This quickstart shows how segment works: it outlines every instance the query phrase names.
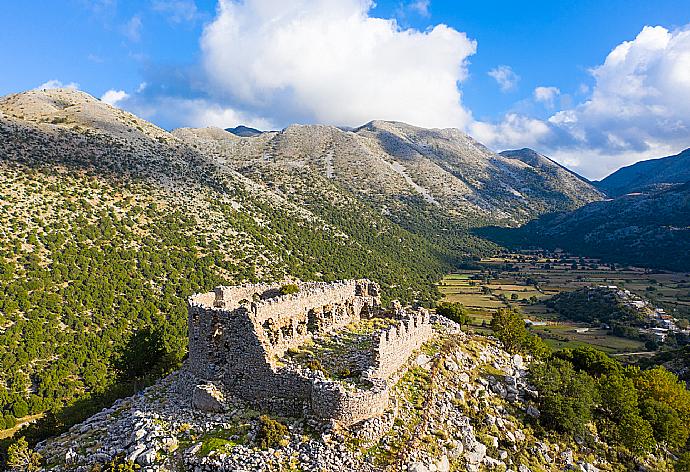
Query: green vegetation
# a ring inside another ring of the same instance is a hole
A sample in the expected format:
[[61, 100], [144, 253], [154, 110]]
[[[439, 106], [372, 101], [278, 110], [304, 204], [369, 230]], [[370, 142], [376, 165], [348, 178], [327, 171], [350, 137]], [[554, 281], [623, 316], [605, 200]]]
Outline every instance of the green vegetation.
[[280, 446], [286, 445], [287, 443], [286, 437], [288, 433], [288, 428], [282, 423], [265, 415], [259, 417], [260, 426], [257, 433], [256, 440], [257, 445], [262, 449], [274, 448]]
[[110, 461], [103, 465], [97, 464], [93, 466], [91, 472], [135, 472], [140, 470], [142, 468], [137, 464], [132, 461], [125, 460], [124, 454], [122, 454], [117, 456]]
[[462, 327], [470, 324], [473, 322], [473, 318], [468, 314], [468, 310], [461, 304], [459, 303], [441, 302], [436, 308], [436, 313], [457, 322]]
[[564, 248], [570, 252], [600, 258], [605, 261], [651, 268], [688, 272], [690, 266], [690, 182], [664, 190], [636, 196], [624, 196], [611, 200], [591, 203], [575, 211], [545, 215], [519, 228], [504, 228], [492, 227], [480, 229], [477, 234], [512, 249], [541, 247], [549, 249]]
[[582, 438], [588, 437], [590, 420], [594, 424], [599, 435], [610, 445], [618, 445], [623, 459], [627, 454], [642, 456], [660, 446], [679, 456], [688, 453], [688, 439], [690, 435], [690, 393], [674, 374], [660, 367], [643, 371], [635, 367], [625, 367], [605, 354], [590, 347], [583, 347], [573, 350], [566, 349], [555, 353], [543, 362], [533, 364], [530, 369], [530, 381], [540, 393], [535, 401], [541, 413], [537, 421], [542, 428]]
[[[223, 284], [254, 282], [284, 279], [286, 274], [304, 280], [332, 280], [364, 276], [381, 283], [384, 299], [416, 300], [429, 305], [439, 296], [434, 283], [452, 267], [452, 259], [431, 243], [401, 228], [367, 207], [346, 202], [330, 206], [313, 204], [312, 212], [324, 221], [316, 224], [286, 203], [279, 205], [247, 192], [239, 183], [214, 180], [183, 184], [193, 186], [189, 198], [145, 180], [122, 177], [100, 170], [83, 171], [75, 159], [67, 166], [0, 162], [0, 218], [3, 222], [3, 237], [0, 241], [0, 431], [14, 426], [17, 418], [45, 412], [44, 418], [24, 432], [31, 443], [57, 433], [101, 409], [119, 397], [129, 395], [178, 365], [186, 353], [186, 296]], [[102, 162], [110, 166], [120, 158], [111, 157]], [[248, 210], [238, 210], [232, 202], [241, 202]], [[108, 151], [117, 155], [117, 146]]]
[[636, 328], [645, 325], [645, 318], [639, 311], [620, 302], [612, 289], [593, 289], [586, 287], [570, 292], [564, 292], [557, 295], [546, 302], [546, 306], [552, 308], [566, 320], [579, 321], [594, 324], [606, 323], [610, 326], [613, 333], [620, 336], [638, 338], [639, 334]]
[[526, 329], [523, 316], [518, 310], [514, 309], [501, 308], [496, 311], [493, 316], [491, 322], [491, 327], [495, 335], [503, 344], [506, 350], [511, 353], [528, 352], [538, 357], [543, 357], [549, 354], [549, 349], [538, 336], [531, 333]]
[[42, 457], [36, 452], [29, 447], [28, 443], [24, 437], [20, 437], [17, 441], [10, 446], [8, 450], [6, 463], [10, 472], [31, 472], [41, 470], [41, 465]]
[[281, 286], [279, 291], [281, 295], [285, 295], [298, 293], [300, 289], [299, 289], [298, 285], [294, 284], [286, 284]]

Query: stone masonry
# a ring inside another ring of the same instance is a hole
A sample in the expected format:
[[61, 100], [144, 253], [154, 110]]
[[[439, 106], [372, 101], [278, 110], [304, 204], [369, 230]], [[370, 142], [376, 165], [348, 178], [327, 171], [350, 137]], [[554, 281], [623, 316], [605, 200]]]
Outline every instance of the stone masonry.
[[[432, 331], [428, 312], [422, 309], [410, 313], [395, 304], [391, 310], [381, 308], [378, 284], [363, 279], [325, 283], [301, 283], [296, 294], [281, 295], [280, 285], [252, 284], [230, 287], [218, 287], [212, 292], [192, 296], [189, 300], [189, 352], [188, 369], [199, 379], [255, 404], [260, 408], [291, 416], [311, 415], [324, 420], [334, 420], [346, 426], [382, 414], [388, 405], [390, 383], [394, 374], [402, 368], [412, 353], [431, 337]], [[326, 377], [323, 372], [286, 364], [279, 360], [290, 350], [297, 349], [316, 337], [337, 333], [352, 323], [377, 318], [390, 318], [390, 326], [371, 335], [368, 351], [363, 353], [371, 361], [357, 386]]]

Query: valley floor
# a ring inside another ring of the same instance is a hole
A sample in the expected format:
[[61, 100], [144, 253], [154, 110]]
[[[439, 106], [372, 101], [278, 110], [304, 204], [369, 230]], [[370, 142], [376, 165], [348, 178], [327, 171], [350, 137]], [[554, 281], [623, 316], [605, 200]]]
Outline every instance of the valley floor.
[[544, 303], [559, 293], [593, 285], [615, 285], [626, 289], [679, 316], [690, 314], [690, 276], [684, 273], [670, 272], [653, 272], [644, 269], [625, 267], [612, 267], [595, 259], [583, 258], [563, 254], [514, 253], [480, 260], [481, 269], [463, 271], [446, 276], [440, 284], [439, 289], [444, 296], [443, 301], [463, 303], [474, 319], [473, 328], [479, 332], [491, 332], [487, 327], [492, 315], [498, 308], [516, 306], [524, 313], [526, 318], [535, 322], [531, 328], [552, 347], [557, 349], [590, 345], [609, 354], [614, 354], [622, 360], [627, 356], [646, 356], [654, 354], [646, 349], [644, 342], [612, 335], [605, 329], [563, 319]]

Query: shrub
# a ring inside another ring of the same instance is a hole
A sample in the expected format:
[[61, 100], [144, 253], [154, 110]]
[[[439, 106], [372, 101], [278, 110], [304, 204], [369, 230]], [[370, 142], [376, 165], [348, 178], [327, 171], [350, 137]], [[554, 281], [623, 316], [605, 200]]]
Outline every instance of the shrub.
[[28, 443], [25, 438], [22, 436], [8, 448], [7, 457], [7, 465], [9, 471], [24, 472], [31, 472], [41, 470], [41, 464], [42, 458], [40, 454], [29, 448]]
[[282, 286], [281, 286], [279, 291], [281, 295], [285, 295], [298, 293], [300, 290], [298, 286], [299, 285], [294, 284], [290, 283], [292, 284], [286, 284]]
[[538, 421], [546, 428], [565, 433], [581, 435], [585, 432], [586, 425], [591, 419], [596, 393], [594, 381], [588, 374], [576, 371], [571, 363], [560, 359], [553, 358], [548, 364], [542, 363], [534, 363], [530, 368], [529, 379], [539, 393], [537, 403], [541, 413]]
[[260, 425], [256, 440], [259, 447], [263, 449], [274, 448], [278, 446], [283, 446], [287, 444], [285, 437], [288, 433], [288, 427], [278, 421], [273, 419], [266, 415], [263, 415], [259, 417]]
[[307, 364], [307, 368], [313, 371], [323, 371], [322, 365], [318, 359], [310, 359]]
[[340, 378], [348, 378], [352, 376], [352, 373], [350, 369], [346, 367], [346, 368], [341, 369], [338, 374]]
[[528, 332], [522, 315], [517, 309], [500, 308], [493, 314], [491, 322], [491, 327], [498, 339], [503, 343], [506, 350], [511, 353], [526, 352], [538, 357], [546, 357], [550, 352], [548, 346], [538, 336]]
[[436, 308], [436, 313], [454, 321], [461, 325], [467, 325], [471, 323], [473, 319], [469, 315], [467, 309], [461, 303], [441, 302]]

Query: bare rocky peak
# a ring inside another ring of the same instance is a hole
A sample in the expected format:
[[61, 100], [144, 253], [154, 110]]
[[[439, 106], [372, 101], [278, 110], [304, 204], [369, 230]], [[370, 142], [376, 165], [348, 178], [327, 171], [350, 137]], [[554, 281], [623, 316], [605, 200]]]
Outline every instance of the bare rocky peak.
[[0, 98], [0, 109], [7, 119], [17, 119], [45, 130], [59, 128], [84, 132], [89, 131], [124, 138], [128, 140], [136, 140], [142, 136], [165, 141], [172, 140], [172, 136], [164, 130], [141, 118], [107, 104], [81, 91], [61, 88], [56, 89], [32, 90]]
[[570, 209], [600, 198], [601, 194], [588, 182], [554, 163], [547, 165], [540, 161], [532, 163], [495, 153], [457, 129], [427, 129], [392, 121], [373, 121], [351, 130], [324, 125], [292, 125], [279, 132], [266, 132], [257, 137], [241, 138], [224, 133], [185, 129], [172, 132], [175, 136], [203, 147], [221, 161], [245, 174], [253, 174], [263, 179], [270, 178], [270, 171], [311, 170], [314, 174], [327, 178], [368, 199], [377, 200], [380, 206], [387, 207], [391, 200], [403, 201], [417, 197], [453, 216], [513, 224], [527, 220], [535, 215], [556, 210]]

